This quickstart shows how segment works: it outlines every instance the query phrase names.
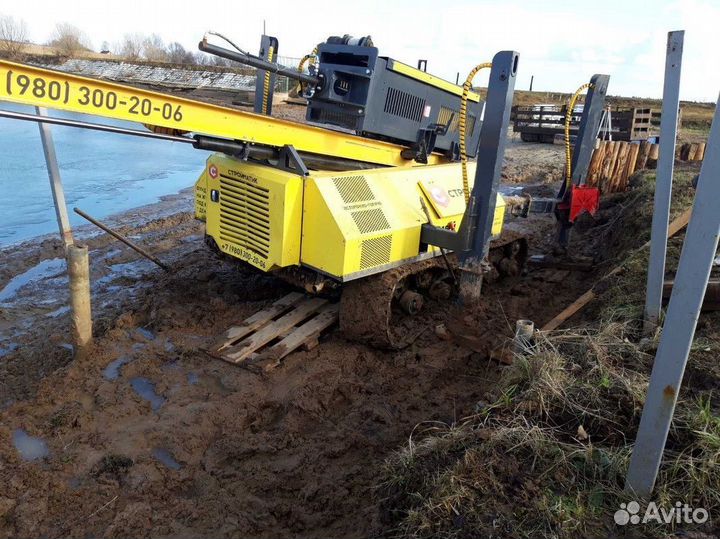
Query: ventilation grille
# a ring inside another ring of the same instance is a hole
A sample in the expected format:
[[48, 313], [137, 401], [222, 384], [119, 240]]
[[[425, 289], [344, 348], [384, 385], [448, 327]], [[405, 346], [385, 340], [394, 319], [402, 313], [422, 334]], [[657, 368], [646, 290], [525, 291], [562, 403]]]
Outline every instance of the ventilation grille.
[[220, 239], [255, 252], [265, 258], [268, 257], [270, 241], [270, 222], [269, 191], [241, 178], [232, 178], [220, 174]]
[[382, 208], [375, 208], [373, 209], [363, 210], [352, 212], [350, 213], [359, 231], [364, 234], [389, 229], [390, 227]]
[[326, 123], [354, 130], [357, 124], [357, 118], [353, 115], [333, 110], [321, 109], [312, 109], [311, 114], [311, 120], [321, 123]]
[[[449, 133], [453, 133], [458, 132], [460, 116], [459, 111], [443, 106], [442, 106], [439, 113], [437, 123], [441, 125], [447, 125], [449, 121], [450, 123], [448, 130]], [[466, 136], [471, 137], [474, 131], [476, 118], [473, 114], [468, 114], [466, 122]], [[454, 113], [454, 116], [451, 123], [450, 118]]]
[[362, 270], [386, 264], [390, 262], [390, 258], [392, 243], [392, 235], [386, 235], [362, 241], [361, 247], [361, 254], [360, 269]]
[[425, 103], [424, 99], [400, 90], [390, 87], [387, 92], [384, 110], [387, 113], [417, 122], [421, 121]]
[[364, 176], [359, 175], [353, 176], [338, 177], [333, 179], [334, 184], [338, 191], [342, 199], [345, 204], [350, 204], [375, 200], [374, 194], [370, 188], [368, 183]]

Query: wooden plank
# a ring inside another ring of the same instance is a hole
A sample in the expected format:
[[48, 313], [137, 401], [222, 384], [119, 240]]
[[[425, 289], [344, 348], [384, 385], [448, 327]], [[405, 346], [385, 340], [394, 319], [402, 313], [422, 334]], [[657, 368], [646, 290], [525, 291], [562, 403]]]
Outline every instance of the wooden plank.
[[669, 224], [668, 229], [668, 238], [672, 237], [685, 227], [689, 222], [692, 212], [692, 207], [687, 209]]
[[636, 164], [636, 170], [642, 170], [646, 168], [649, 155], [650, 151], [651, 144], [647, 141], [642, 141], [640, 145], [640, 149], [638, 157]]
[[210, 349], [210, 353], [219, 353], [228, 348], [240, 339], [245, 337], [252, 332], [258, 329], [303, 299], [303, 294], [297, 292], [293, 292], [274, 302], [269, 308], [258, 312], [245, 320], [242, 324], [229, 328], [216, 342]]
[[551, 331], [557, 328], [565, 321], [581, 309], [596, 297], [596, 295], [592, 289], [586, 292], [560, 313], [541, 328], [541, 331]]
[[698, 147], [697, 152], [695, 158], [698, 161], [702, 161], [704, 158], [705, 151], [706, 147], [706, 143], [704, 142], [700, 142], [699, 144], [698, 142]]
[[655, 161], [657, 161], [659, 157], [659, 144], [653, 143], [651, 146], [649, 154], [649, 159], [651, 159]]
[[635, 171], [635, 165], [640, 148], [639, 144], [631, 144], [625, 169], [623, 180], [623, 182], [620, 187], [620, 191], [626, 191], [629, 183], [629, 179]]
[[605, 149], [607, 145], [606, 141], [600, 141], [598, 147], [593, 152], [588, 171], [587, 180], [587, 184], [591, 187], [597, 187], [599, 184], [600, 175], [599, 174], [604, 157]]
[[237, 363], [244, 360], [254, 353], [260, 348], [305, 319], [327, 302], [327, 299], [317, 298], [312, 298], [297, 305], [289, 312], [277, 320], [268, 324], [235, 345], [223, 354], [224, 359]]
[[656, 168], [659, 155], [659, 144], [651, 144], [650, 150], [647, 163], [647, 167], [652, 169]]
[[[713, 311], [720, 310], [720, 280], [716, 279], [709, 279], [702, 305], [702, 311]], [[665, 302], [670, 298], [674, 284], [674, 280], [665, 280], [663, 288], [663, 293], [662, 297]]]
[[612, 173], [619, 148], [619, 142], [615, 141], [610, 141], [608, 145], [603, 163], [601, 175], [601, 182], [600, 186], [603, 191], [608, 192]]
[[[596, 297], [593, 286], [574, 302], [541, 328], [541, 331], [548, 331], [556, 329], [569, 318], [583, 308]], [[691, 206], [669, 224], [668, 231], [668, 238], [672, 237], [685, 227], [688, 224], [692, 210]], [[622, 265], [616, 267], [601, 278], [598, 283], [620, 272]], [[639, 248], [638, 251], [649, 246], [650, 242], [648, 241]]]
[[630, 143], [626, 142], [620, 142], [621, 147], [619, 151], [614, 170], [612, 176], [612, 180], [610, 192], [614, 192], [618, 191], [622, 181], [629, 150]]
[[689, 161], [695, 161], [698, 148], [698, 144], [696, 143], [691, 143], [689, 147], [687, 159]]
[[312, 348], [321, 332], [335, 323], [339, 317], [339, 304], [327, 304], [319, 309], [316, 316], [300, 326], [279, 342], [260, 354], [254, 361], [269, 360], [279, 361], [293, 351], [307, 343]]

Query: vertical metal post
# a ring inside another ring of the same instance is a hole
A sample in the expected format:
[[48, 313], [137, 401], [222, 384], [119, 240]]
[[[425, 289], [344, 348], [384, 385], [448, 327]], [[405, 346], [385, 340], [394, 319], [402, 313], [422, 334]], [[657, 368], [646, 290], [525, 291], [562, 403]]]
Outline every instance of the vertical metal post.
[[720, 236], [720, 213], [717, 209], [717, 202], [720, 197], [720, 111], [716, 108], [715, 114], [699, 179], [691, 217], [683, 246], [659, 345], [652, 371], [647, 395], [625, 485], [626, 489], [644, 497], [651, 493], [657, 476], [694, 334], [705, 294]]
[[518, 53], [513, 51], [501, 51], [494, 56], [488, 84], [488, 90], [480, 136], [475, 179], [469, 203], [469, 209], [462, 220], [471, 219], [475, 222], [461, 224], [461, 229], [468, 224], [474, 231], [471, 251], [461, 254], [460, 267], [461, 271], [459, 301], [466, 303], [478, 301], [481, 292], [483, 269], [482, 264], [488, 253], [503, 160], [517, 71]]
[[[49, 124], [42, 121], [38, 123], [60, 234], [65, 247], [68, 269], [70, 293], [70, 300], [72, 311], [73, 340], [77, 353], [82, 353], [90, 343], [92, 339], [92, 322], [90, 296], [89, 265], [88, 250], [86, 246], [76, 246], [73, 240], [54, 143]], [[47, 112], [44, 108], [36, 107], [37, 116], [48, 117]]]
[[[40, 121], [38, 125], [50, 183], [60, 235], [66, 248], [73, 243], [73, 239], [59, 169], [52, 135], [50, 125], [44, 122]], [[46, 108], [36, 107], [36, 112], [38, 116], [44, 117], [48, 116]]]
[[586, 97], [581, 121], [572, 157], [572, 184], [577, 185], [585, 185], [589, 166], [596, 144], [597, 136], [605, 105], [605, 101], [610, 75], [597, 74], [592, 76]]
[[[276, 75], [267, 71], [261, 69], [257, 69], [255, 87], [254, 112], [260, 114], [271, 115], [273, 96], [276, 79]], [[261, 37], [261, 44], [259, 53], [259, 57], [269, 62], [275, 62], [277, 58], [279, 44], [277, 38], [263, 34]]]
[[647, 280], [646, 302], [644, 313], [644, 333], [652, 333], [658, 325], [660, 316], [667, 246], [667, 235], [669, 220], [679, 105], [679, 91], [684, 35], [684, 31], [673, 31], [668, 33], [660, 133], [659, 157], [657, 168], [652, 221], [650, 255]]

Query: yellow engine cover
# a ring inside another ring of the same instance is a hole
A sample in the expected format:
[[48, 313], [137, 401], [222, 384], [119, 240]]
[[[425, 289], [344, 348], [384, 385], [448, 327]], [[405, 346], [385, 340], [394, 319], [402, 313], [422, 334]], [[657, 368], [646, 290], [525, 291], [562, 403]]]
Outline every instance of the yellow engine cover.
[[237, 160], [222, 154], [214, 154], [207, 160], [206, 169], [195, 185], [196, 217], [206, 220], [206, 233], [212, 237], [223, 252], [245, 261], [264, 271], [300, 264], [300, 257], [303, 181], [300, 176], [270, 167]]
[[[344, 172], [313, 172], [305, 178], [292, 173], [215, 154], [208, 159], [206, 169], [196, 183], [195, 217], [206, 220], [207, 233], [214, 238], [221, 250], [266, 271], [283, 267], [303, 265], [343, 281], [354, 279], [420, 258], [434, 256], [440, 253], [433, 247], [420, 245], [421, 226], [428, 221], [420, 199], [426, 204], [433, 225], [454, 228], [459, 227], [465, 207], [459, 164], [434, 165], [400, 168], [396, 167]], [[504, 200], [498, 196], [492, 231], [495, 236], [501, 232], [505, 208]], [[474, 178], [474, 162], [469, 167], [469, 177]]]

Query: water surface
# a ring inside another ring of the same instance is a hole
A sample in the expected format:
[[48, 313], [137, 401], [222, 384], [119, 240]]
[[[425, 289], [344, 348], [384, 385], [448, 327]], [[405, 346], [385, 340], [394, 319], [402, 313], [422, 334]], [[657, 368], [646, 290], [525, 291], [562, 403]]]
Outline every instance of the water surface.
[[[188, 144], [149, 139], [61, 126], [51, 126], [57, 153], [71, 224], [78, 225], [87, 223], [71, 210], [76, 206], [98, 218], [155, 202], [165, 195], [173, 194], [193, 185], [204, 166], [208, 153], [194, 149]], [[3, 218], [0, 228], [0, 247], [57, 231], [57, 223], [37, 123], [0, 118], [0, 214]], [[138, 124], [109, 120], [89, 115], [52, 111], [48, 112], [52, 116], [138, 129], [145, 129]], [[35, 108], [0, 101], [0, 109], [35, 114]]]

